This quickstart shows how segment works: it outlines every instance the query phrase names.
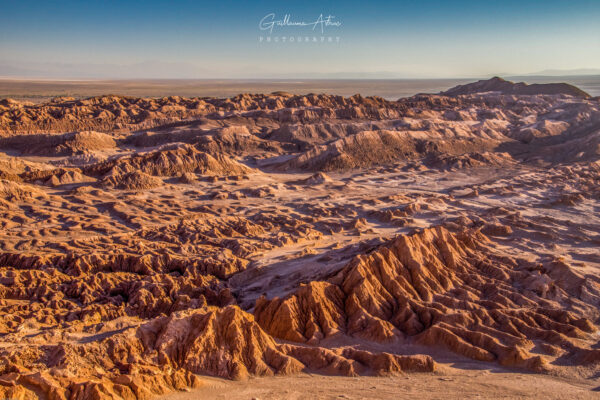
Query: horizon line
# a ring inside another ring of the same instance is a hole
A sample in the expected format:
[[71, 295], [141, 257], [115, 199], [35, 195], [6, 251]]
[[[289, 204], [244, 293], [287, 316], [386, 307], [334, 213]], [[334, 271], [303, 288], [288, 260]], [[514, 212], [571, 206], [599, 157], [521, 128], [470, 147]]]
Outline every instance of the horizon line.
[[598, 73], [582, 74], [566, 74], [562, 75], [550, 74], [494, 74], [473, 76], [423, 77], [349, 77], [345, 78], [329, 77], [270, 77], [216, 77], [194, 78], [151, 77], [145, 78], [100, 77], [88, 77], [84, 78], [74, 77], [53, 77], [5, 76], [0, 75], [0, 80], [7, 81], [34, 81], [65, 82], [69, 81], [76, 82], [120, 81], [140, 82], [149, 81], [272, 81], [282, 81], [291, 82], [299, 80], [308, 81], [389, 81], [393, 80], [400, 81], [447, 80], [489, 79], [494, 77], [517, 78], [541, 78], [582, 77], [593, 77], [600, 76], [600, 70]]

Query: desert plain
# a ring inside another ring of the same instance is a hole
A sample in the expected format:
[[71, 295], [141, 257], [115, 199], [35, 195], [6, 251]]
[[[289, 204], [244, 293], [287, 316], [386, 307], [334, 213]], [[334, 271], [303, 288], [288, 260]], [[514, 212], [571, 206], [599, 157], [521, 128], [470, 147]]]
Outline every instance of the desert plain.
[[20, 99], [0, 99], [0, 397], [15, 399], [178, 399], [211, 398], [241, 399], [384, 398], [599, 398], [600, 376], [600, 99], [568, 84], [522, 84], [496, 78], [457, 86], [436, 94], [421, 94], [396, 100], [373, 97], [278, 92], [217, 97], [139, 97], [111, 95], [54, 98], [35, 103]]

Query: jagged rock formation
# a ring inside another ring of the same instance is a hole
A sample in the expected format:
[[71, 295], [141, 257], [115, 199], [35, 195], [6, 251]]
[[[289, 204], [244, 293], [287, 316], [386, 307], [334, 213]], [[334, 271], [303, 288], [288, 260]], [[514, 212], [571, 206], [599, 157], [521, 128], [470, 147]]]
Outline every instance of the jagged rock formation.
[[[177, 389], [201, 386], [201, 382], [193, 373], [236, 379], [242, 379], [252, 375], [266, 376], [295, 373], [306, 369], [323, 373], [332, 373], [350, 376], [367, 373], [432, 372], [435, 367], [434, 361], [428, 356], [401, 356], [385, 353], [375, 354], [350, 348], [337, 350], [278, 344], [255, 323], [251, 315], [234, 306], [230, 306], [220, 309], [207, 309], [177, 313], [167, 317], [157, 318], [145, 324], [119, 332], [99, 341], [88, 342], [75, 346], [67, 344], [52, 346], [31, 345], [31, 357], [26, 358], [21, 349], [11, 349], [0, 352], [3, 363], [5, 395], [32, 395], [23, 385], [52, 398], [86, 399], [93, 395], [105, 398], [143, 398]], [[49, 357], [52, 364], [57, 366], [52, 373], [34, 372], [37, 358]], [[86, 382], [77, 384], [77, 377], [86, 374]], [[20, 356], [20, 362], [14, 363], [15, 356]]]
[[600, 373], [598, 338], [600, 216], [597, 211], [600, 194], [600, 103], [561, 86], [541, 88], [491, 80], [439, 95], [419, 95], [393, 102], [376, 97], [316, 95], [297, 96], [286, 93], [241, 95], [226, 99], [99, 97], [82, 100], [63, 98], [40, 104], [0, 101], [0, 172], [0, 396], [19, 398], [90, 399], [142, 399], [202, 385], [202, 375], [236, 379], [307, 372], [348, 376], [432, 372], [442, 363], [479, 362], [575, 379], [592, 379]]
[[366, 131], [333, 142], [327, 145], [317, 147], [282, 163], [276, 167], [282, 170], [302, 170], [319, 171], [344, 170], [368, 166], [382, 162], [389, 162], [404, 158], [412, 158], [417, 151], [417, 144], [409, 136], [399, 132], [377, 131]]
[[105, 176], [100, 183], [104, 188], [113, 188], [127, 190], [140, 190], [156, 188], [162, 185], [162, 180], [156, 177], [151, 176], [143, 172], [136, 170], [129, 172], [124, 172], [119, 169], [113, 169], [110, 173]]
[[0, 147], [19, 151], [24, 155], [57, 156], [68, 156], [106, 150], [112, 150], [116, 148], [117, 144], [113, 137], [104, 133], [91, 131], [83, 131], [57, 135], [37, 135], [34, 141], [30, 135], [22, 135], [3, 139], [0, 143]]
[[[497, 141], [488, 141], [457, 139], [449, 139], [440, 144], [425, 138], [416, 139], [408, 132], [379, 130], [381, 131], [366, 131], [334, 141], [327, 145], [316, 146], [312, 149], [280, 163], [271, 164], [278, 170], [298, 170], [321, 171], [347, 170], [388, 164], [396, 162], [409, 161], [429, 157], [444, 157], [460, 155], [476, 149], [480, 151], [490, 149], [497, 145]], [[480, 165], [493, 165], [491, 157], [474, 155], [480, 158]], [[497, 161], [502, 157], [496, 157]]]
[[[187, 118], [204, 116], [220, 112], [243, 111], [253, 111], [258, 116], [265, 111], [274, 110], [277, 119], [284, 121], [314, 120], [325, 116], [336, 117], [376, 117], [393, 114], [394, 110], [379, 110], [387, 105], [386, 101], [380, 98], [364, 98], [358, 95], [346, 99], [340, 96], [322, 95], [294, 96], [278, 94], [264, 95], [254, 95], [244, 94], [227, 99], [185, 98], [174, 96], [157, 99], [143, 99], [119, 96], [103, 96], [80, 100], [66, 98], [43, 104], [23, 103], [9, 99], [0, 106], [0, 130], [11, 135], [16, 133], [88, 130], [105, 131], [124, 129], [139, 129], [178, 122]], [[321, 110], [296, 110], [304, 107], [317, 107]], [[367, 109], [360, 109], [360, 105], [365, 105]]]
[[[226, 99], [190, 99], [175, 97], [156, 99], [141, 99], [113, 96], [98, 97], [84, 100], [63, 99], [39, 105], [6, 102], [0, 117], [0, 131], [7, 137], [0, 142], [0, 147], [15, 149], [30, 154], [95, 156], [98, 152], [108, 152], [116, 146], [148, 147], [184, 142], [212, 155], [224, 153], [238, 157], [255, 156], [262, 166], [274, 165], [279, 169], [317, 168], [344, 169], [438, 156], [491, 151], [503, 146], [519, 155], [530, 152], [544, 154], [545, 147], [559, 143], [567, 147], [576, 146], [569, 159], [597, 157], [597, 151], [580, 156], [581, 152], [595, 146], [587, 136], [600, 128], [600, 113], [597, 102], [579, 89], [566, 84], [528, 85], [494, 78], [452, 89], [439, 95], [419, 95], [393, 102], [376, 97], [315, 95], [295, 96], [283, 93], [267, 95], [241, 95]], [[61, 132], [66, 130], [79, 131], [75, 133], [38, 136], [33, 142], [26, 137], [35, 132]], [[295, 159], [282, 165], [282, 154]], [[521, 148], [514, 141], [535, 146]], [[99, 132], [86, 132], [92, 128]], [[139, 129], [147, 131], [129, 133]], [[546, 154], [556, 154], [551, 149]]]
[[37, 198], [43, 198], [47, 196], [43, 191], [29, 185], [6, 180], [0, 180], [0, 199], [4, 204], [9, 205], [9, 202], [25, 201]]
[[431, 156], [425, 161], [428, 166], [433, 168], [454, 170], [467, 168], [489, 166], [506, 166], [514, 163], [516, 161], [507, 153], [500, 153], [484, 152], [482, 153], [469, 153], [458, 155], [443, 155], [435, 154]]
[[89, 166], [83, 170], [89, 175], [101, 175], [115, 170], [128, 172], [137, 171], [156, 176], [176, 176], [188, 172], [206, 175], [240, 175], [250, 173], [251, 169], [221, 154], [212, 155], [199, 151], [191, 145], [170, 147], [143, 154], [124, 157]]
[[285, 298], [259, 299], [254, 310], [258, 323], [274, 336], [288, 341], [315, 343], [329, 337], [344, 334], [379, 342], [400, 340], [435, 346], [443, 346], [454, 352], [482, 361], [497, 361], [501, 364], [540, 371], [549, 368], [548, 359], [588, 356], [600, 357], [600, 352], [581, 346], [583, 338], [591, 342], [596, 328], [592, 321], [598, 318], [597, 305], [600, 301], [600, 282], [582, 281], [582, 286], [574, 293], [571, 285], [565, 285], [562, 276], [547, 276], [548, 271], [537, 265], [491, 254], [485, 248], [486, 238], [479, 232], [452, 234], [443, 228], [432, 228], [418, 234], [401, 237], [367, 255], [358, 257], [341, 270], [336, 276], [325, 282], [311, 282]]

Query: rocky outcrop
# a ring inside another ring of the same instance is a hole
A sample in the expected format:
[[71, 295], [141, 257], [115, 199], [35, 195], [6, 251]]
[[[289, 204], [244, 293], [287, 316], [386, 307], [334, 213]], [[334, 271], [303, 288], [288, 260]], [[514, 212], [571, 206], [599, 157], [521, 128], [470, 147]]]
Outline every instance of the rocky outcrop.
[[577, 87], [564, 83], [534, 84], [527, 84], [523, 82], [515, 83], [503, 79], [498, 77], [494, 77], [488, 80], [481, 80], [477, 82], [464, 85], [460, 85], [441, 93], [442, 95], [451, 96], [456, 96], [470, 94], [489, 92], [499, 92], [503, 94], [524, 95], [566, 95], [581, 98], [590, 98], [590, 95]]
[[26, 201], [38, 198], [44, 198], [48, 195], [34, 186], [23, 183], [15, 182], [8, 180], [0, 180], [0, 200], [5, 206], [9, 206], [11, 202], [20, 201]]
[[115, 168], [100, 181], [101, 185], [106, 188], [112, 188], [126, 190], [138, 190], [151, 189], [159, 187], [164, 183], [160, 178], [152, 176], [137, 170], [130, 172], [124, 172], [120, 168]]
[[[582, 339], [590, 339], [596, 329], [592, 321], [598, 316], [594, 306], [600, 302], [600, 286], [591, 282], [584, 283], [593, 300], [586, 298], [587, 306], [565, 286], [525, 261], [496, 256], [486, 249], [486, 237], [476, 231], [453, 234], [439, 226], [408, 236], [401, 236], [370, 254], [357, 257], [329, 281], [309, 283], [285, 298], [258, 299], [254, 312], [258, 323], [271, 335], [290, 341], [315, 344], [327, 338], [343, 335], [355, 336], [375, 342], [405, 341], [432, 346], [441, 346], [459, 354], [482, 361], [496, 361], [503, 365], [542, 371], [548, 369], [557, 352], [564, 357], [575, 357], [588, 350], [580, 344]], [[570, 311], [573, 304], [579, 304]]]
[[37, 135], [33, 139], [31, 135], [20, 135], [0, 140], [0, 148], [7, 148], [19, 151], [22, 155], [57, 156], [69, 156], [88, 153], [97, 151], [112, 150], [116, 148], [117, 144], [113, 137], [104, 133], [91, 131], [84, 131], [80, 132], [74, 132], [58, 135]]
[[83, 170], [90, 175], [100, 175], [109, 174], [113, 171], [145, 173], [154, 176], [179, 176], [185, 173], [195, 173], [205, 175], [241, 175], [249, 173], [253, 170], [226, 156], [219, 154], [212, 155], [198, 150], [194, 147], [189, 145], [176, 146], [178, 145], [164, 148], [154, 152], [124, 157], [89, 166]]
[[434, 154], [425, 159], [425, 164], [432, 168], [436, 168], [442, 170], [454, 170], [468, 168], [496, 166], [507, 166], [515, 163], [515, 160], [507, 153], [500, 153], [485, 152], [481, 153], [469, 153], [458, 155], [454, 155]]
[[[326, 145], [316, 146], [307, 151], [270, 165], [274, 169], [280, 171], [296, 170], [313, 171], [341, 171], [404, 162], [404, 163], [423, 158], [452, 157], [466, 153], [476, 149], [480, 150], [491, 149], [498, 144], [494, 138], [488, 140], [443, 138], [432, 132], [418, 135], [408, 131], [393, 131], [379, 130], [377, 131], [364, 131], [332, 142]], [[490, 159], [501, 159], [502, 155], [484, 156], [477, 154], [472, 154], [470, 158], [483, 160], [478, 165], [491, 165]], [[463, 166], [476, 165], [476, 161], [469, 164], [464, 162]]]
[[[201, 380], [194, 373], [233, 379], [244, 379], [252, 375], [262, 376], [283, 375], [306, 371], [353, 376], [366, 373], [387, 374], [406, 372], [432, 372], [436, 365], [430, 357], [421, 355], [399, 356], [387, 353], [374, 353], [350, 348], [333, 350], [323, 348], [279, 344], [261, 329], [251, 315], [233, 305], [220, 309], [205, 309], [175, 313], [167, 317], [160, 317], [140, 326], [110, 333], [106, 338], [76, 345], [66, 344], [51, 346], [31, 345], [28, 349], [4, 348], [0, 353], [0, 377], [3, 383], [0, 388], [6, 395], [27, 397], [42, 394], [50, 398], [83, 400], [95, 395], [105, 399], [143, 399], [174, 390], [201, 386]], [[51, 371], [40, 371], [37, 362], [46, 358], [48, 363], [55, 366]]]
[[285, 94], [242, 94], [228, 99], [214, 98], [185, 98], [174, 96], [157, 99], [119, 96], [101, 96], [78, 100], [66, 98], [40, 104], [36, 104], [7, 100], [4, 105], [0, 105], [0, 130], [6, 137], [17, 134], [49, 132], [47, 133], [93, 130], [101, 132], [126, 129], [133, 130], [177, 123], [182, 120], [233, 111], [274, 112], [273, 117], [282, 122], [299, 122], [327, 117], [352, 118], [381, 118], [398, 116], [395, 105], [381, 98], [356, 95], [348, 98], [324, 94], [318, 95], [297, 96]]

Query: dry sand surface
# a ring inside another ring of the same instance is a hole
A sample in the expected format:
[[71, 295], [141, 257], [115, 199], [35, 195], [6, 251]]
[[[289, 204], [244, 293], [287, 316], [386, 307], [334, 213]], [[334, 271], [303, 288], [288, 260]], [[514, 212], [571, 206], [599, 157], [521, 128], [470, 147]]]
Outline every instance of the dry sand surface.
[[175, 392], [160, 398], [166, 400], [217, 399], [232, 400], [247, 400], [251, 399], [270, 400], [286, 399], [297, 400], [323, 399], [390, 400], [410, 398], [448, 400], [455, 399], [598, 399], [599, 393], [587, 382], [576, 382], [535, 374], [508, 373], [500, 371], [450, 369], [442, 372], [431, 374], [409, 374], [397, 377], [336, 377], [308, 374], [302, 374], [290, 377], [254, 378], [244, 381], [230, 381], [212, 378], [205, 378], [204, 386], [189, 392]]
[[99, 96], [85, 99], [63, 98], [36, 104], [7, 99], [0, 102], [0, 397], [56, 399], [237, 398], [446, 398], [597, 398], [600, 372], [600, 102], [572, 85], [527, 86], [494, 79], [455, 88], [439, 95], [420, 95], [391, 102], [377, 97], [320, 95], [244, 94], [226, 99], [211, 98]]

